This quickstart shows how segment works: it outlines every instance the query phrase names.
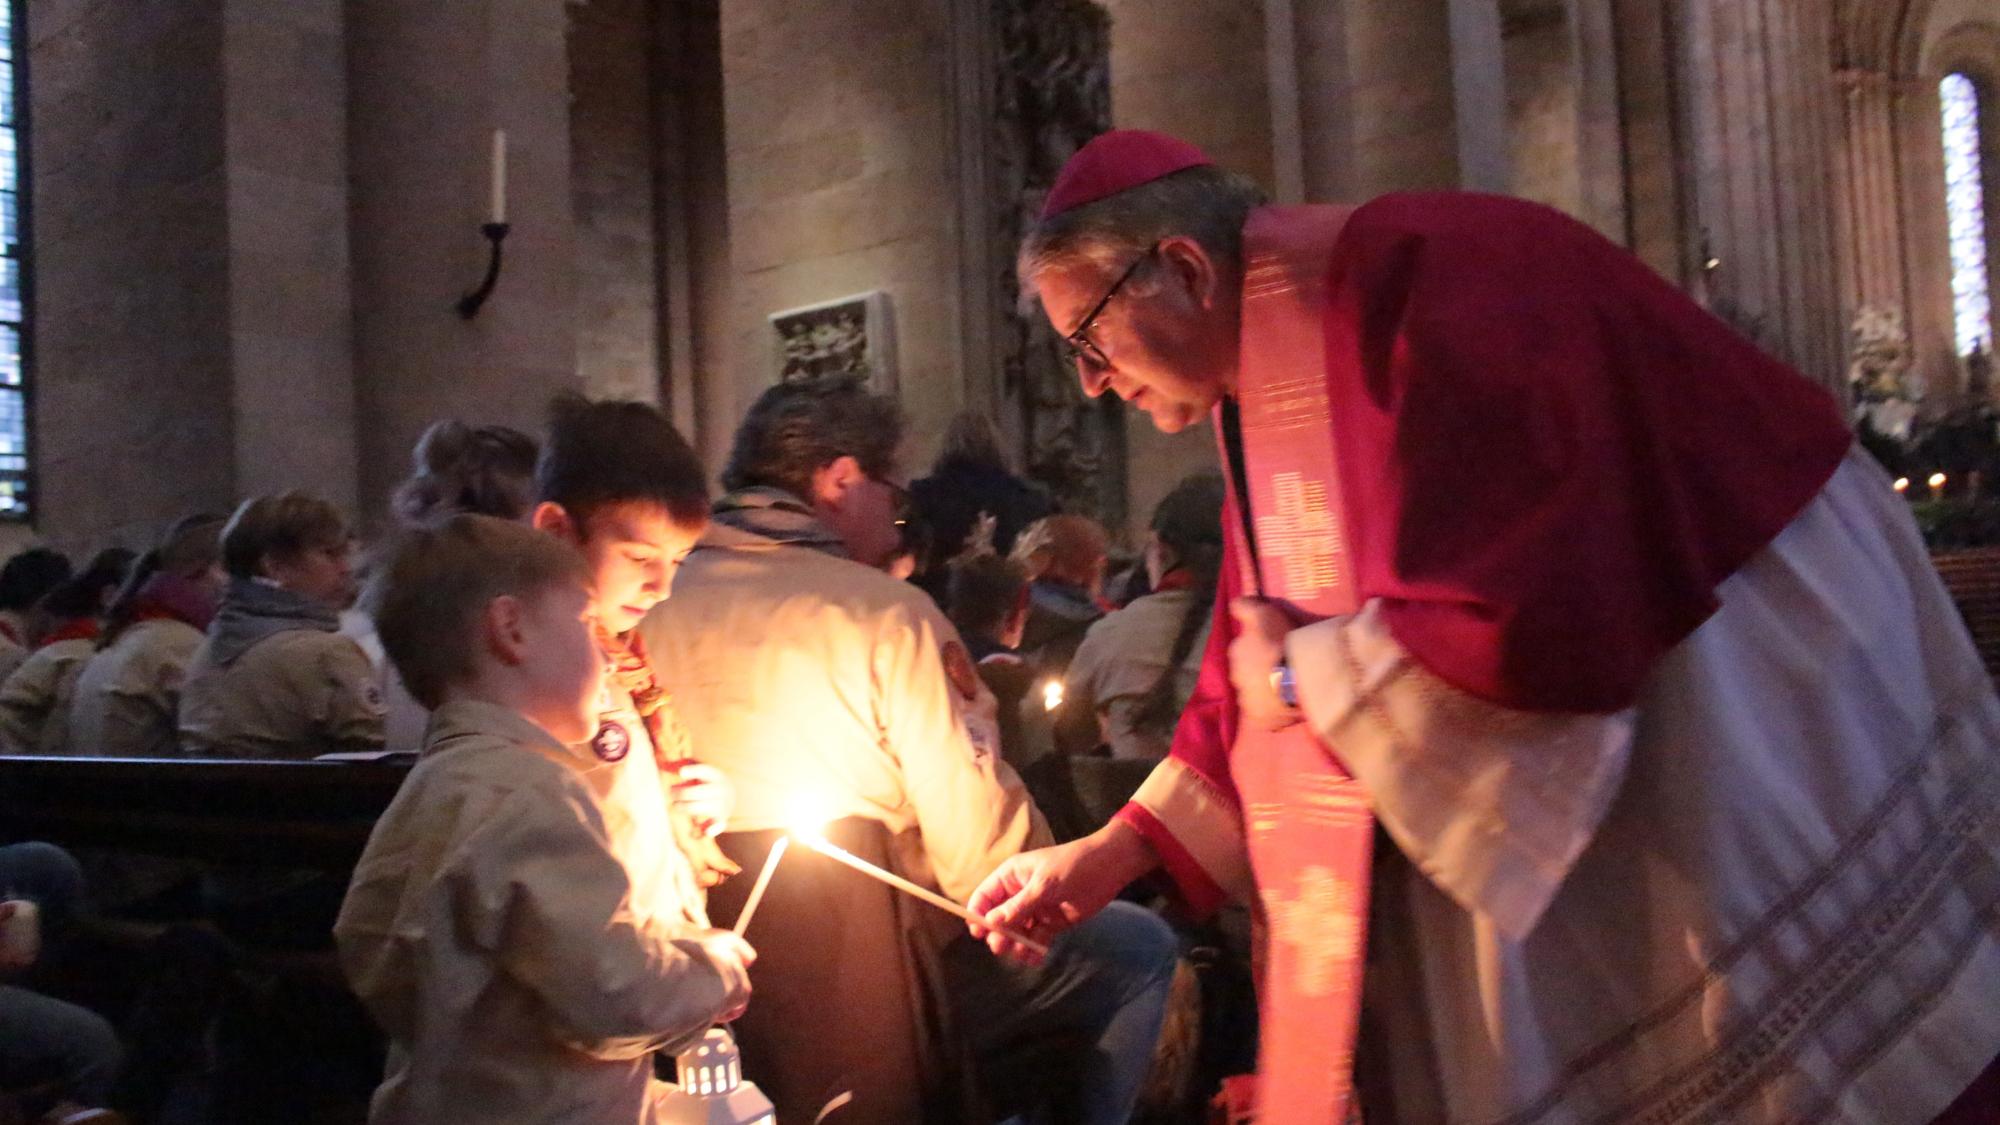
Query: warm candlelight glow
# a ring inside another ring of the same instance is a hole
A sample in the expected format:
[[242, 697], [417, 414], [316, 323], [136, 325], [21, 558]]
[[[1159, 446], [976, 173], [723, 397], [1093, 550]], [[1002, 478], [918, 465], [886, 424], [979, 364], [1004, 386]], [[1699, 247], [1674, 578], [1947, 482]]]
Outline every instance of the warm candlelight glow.
[[787, 821], [789, 834], [803, 842], [824, 839], [826, 826], [834, 818], [823, 804], [812, 800], [800, 800], [791, 804]]
[[[987, 926], [986, 920], [963, 905], [936, 892], [890, 872], [832, 843], [820, 834], [825, 822], [808, 822], [802, 827], [795, 827], [792, 831], [798, 842], [828, 858], [942, 910], [979, 925]], [[1009, 927], [993, 926], [1000, 933], [1043, 956], [1047, 955], [1049, 947]]]
[[1900, 494], [1906, 493], [1910, 485], [1909, 477], [1897, 477], [1893, 483], [1894, 490]]
[[1060, 708], [1064, 701], [1065, 690], [1063, 681], [1059, 679], [1051, 679], [1043, 685], [1043, 699], [1045, 710], [1052, 712]]
[[1943, 488], [1947, 481], [1947, 476], [1942, 471], [1931, 475], [1928, 479], [1928, 485], [1934, 491]]

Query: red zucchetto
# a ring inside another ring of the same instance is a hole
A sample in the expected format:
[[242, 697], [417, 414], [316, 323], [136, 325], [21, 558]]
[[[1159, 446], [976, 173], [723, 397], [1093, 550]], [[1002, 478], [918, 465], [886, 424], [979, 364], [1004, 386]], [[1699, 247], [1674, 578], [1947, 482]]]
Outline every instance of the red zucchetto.
[[1094, 137], [1065, 162], [1044, 202], [1039, 218], [1044, 221], [1056, 215], [1183, 170], [1213, 163], [1202, 151], [1190, 143], [1163, 133], [1141, 130], [1113, 130]]

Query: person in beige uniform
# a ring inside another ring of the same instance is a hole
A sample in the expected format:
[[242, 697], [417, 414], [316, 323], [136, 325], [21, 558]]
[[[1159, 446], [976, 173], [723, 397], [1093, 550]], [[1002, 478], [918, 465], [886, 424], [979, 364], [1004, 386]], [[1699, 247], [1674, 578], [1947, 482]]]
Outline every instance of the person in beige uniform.
[[1068, 669], [1066, 711], [1086, 712], [1078, 718], [1092, 719], [1113, 758], [1159, 761], [1168, 755], [1174, 725], [1194, 688], [1205, 644], [1222, 552], [1221, 534], [1224, 485], [1218, 474], [1196, 474], [1183, 481], [1159, 503], [1152, 518], [1145, 556], [1150, 592], [1091, 624]]
[[42, 643], [47, 620], [39, 605], [43, 598], [72, 577], [71, 562], [61, 553], [46, 547], [33, 547], [12, 556], [0, 570], [0, 679], [10, 674]]
[[371, 835], [334, 931], [343, 969], [355, 991], [391, 1038], [386, 1077], [370, 1105], [373, 1125], [618, 1123], [661, 1125], [651, 1052], [682, 1046], [746, 1007], [753, 950], [736, 935], [700, 926], [699, 901], [667, 896], [673, 851], [626, 834], [615, 811], [620, 774], [586, 748], [597, 725], [603, 659], [593, 642], [589, 570], [579, 554], [553, 537], [488, 517], [465, 515], [402, 535], [371, 585], [368, 603], [384, 647], [414, 696], [434, 711], [422, 757]]
[[382, 746], [384, 708], [375, 670], [357, 642], [339, 632], [339, 612], [354, 601], [351, 536], [344, 516], [328, 502], [296, 492], [255, 498], [241, 505], [222, 534], [223, 559], [231, 578], [220, 609], [190, 667], [179, 702], [180, 749], [192, 757], [309, 759], [323, 753], [373, 750]]
[[657, 849], [674, 856], [675, 875], [690, 880], [685, 897], [701, 908], [699, 889], [735, 872], [711, 839], [726, 823], [733, 797], [727, 779], [712, 766], [698, 763], [670, 699], [661, 690], [632, 632], [648, 610], [669, 595], [677, 570], [709, 523], [707, 473], [693, 449], [656, 407], [632, 401], [595, 401], [563, 393], [550, 403], [548, 434], [536, 462], [534, 481], [539, 500], [530, 513], [532, 526], [574, 546], [584, 556], [593, 584], [593, 614], [599, 642], [609, 661], [597, 726], [585, 750], [628, 780], [629, 800], [614, 803], [646, 839], [638, 845], [648, 854]]
[[[463, 512], [512, 520], [525, 520], [534, 505], [534, 471], [539, 449], [536, 439], [504, 425], [473, 425], [450, 417], [429, 424], [413, 449], [411, 474], [395, 487], [389, 508], [399, 526], [426, 526]], [[385, 703], [385, 749], [413, 753], [421, 747], [429, 713], [413, 700], [381, 655], [379, 643], [364, 615], [350, 615], [345, 631], [376, 659]]]
[[140, 557], [108, 614], [96, 651], [77, 678], [65, 754], [104, 757], [154, 757], [175, 755], [179, 695], [186, 671], [215, 613], [225, 575], [220, 566], [219, 537], [224, 517], [204, 514], [182, 518], [168, 531], [157, 546]]
[[[900, 550], [894, 457], [903, 425], [894, 404], [843, 380], [781, 384], [761, 396], [737, 433], [713, 527], [682, 567], [677, 593], [646, 616], [639, 636], [702, 754], [734, 781], [739, 799], [722, 847], [747, 870], [757, 869], [778, 832], [796, 825], [803, 811], [832, 820], [837, 843], [875, 851], [907, 876], [961, 900], [1000, 862], [1049, 836], [1019, 777], [1001, 760], [991, 702], [962, 640], [927, 594], [878, 570]], [[949, 917], [931, 908], [899, 921], [911, 901], [807, 855], [774, 879], [755, 919], [765, 957], [759, 971], [766, 1001], [736, 1027], [743, 1056], [784, 1120], [812, 1121], [830, 1099], [852, 1094], [838, 1121], [974, 1120], [941, 1106], [963, 1050], [998, 1092], [1020, 1089], [994, 1076], [1023, 1046], [1043, 1037], [1072, 1036], [1086, 1047], [1074, 1120], [1120, 1122], [1129, 1115], [1154, 1045], [1174, 959], [1172, 935], [1160, 920], [1134, 907], [1055, 955], [1045, 969], [1016, 974], [974, 942], [922, 934], [923, 926]], [[871, 1032], [831, 1042], [813, 1016], [830, 1009]], [[962, 1024], [942, 1037], [913, 1025], [931, 1000]], [[945, 997], [902, 954], [914, 945], [942, 963]], [[715, 918], [733, 918], [744, 898], [737, 882], [710, 893]]]
[[108, 548], [98, 553], [84, 570], [46, 596], [40, 606], [52, 625], [38, 649], [0, 684], [0, 744], [10, 753], [60, 753], [67, 740], [70, 707], [78, 674], [96, 648], [96, 640], [102, 631], [104, 613], [116, 596], [136, 556], [125, 548]]

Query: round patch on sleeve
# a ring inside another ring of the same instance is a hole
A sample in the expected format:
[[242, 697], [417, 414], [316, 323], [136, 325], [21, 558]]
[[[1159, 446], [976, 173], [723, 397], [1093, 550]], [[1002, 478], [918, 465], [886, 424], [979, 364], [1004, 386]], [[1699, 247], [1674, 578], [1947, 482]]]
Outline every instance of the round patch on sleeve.
[[591, 742], [593, 752], [603, 761], [613, 763], [623, 760], [630, 750], [631, 738], [622, 725], [614, 721], [603, 721]]
[[948, 678], [956, 689], [968, 703], [977, 698], [982, 684], [967, 650], [959, 641], [953, 640], [944, 644], [941, 651], [941, 659]]

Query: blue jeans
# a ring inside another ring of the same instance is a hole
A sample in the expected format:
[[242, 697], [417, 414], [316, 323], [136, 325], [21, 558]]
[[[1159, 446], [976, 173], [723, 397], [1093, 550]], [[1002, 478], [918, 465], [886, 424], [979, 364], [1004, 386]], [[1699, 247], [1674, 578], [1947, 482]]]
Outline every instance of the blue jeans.
[[[0, 1084], [10, 1088], [52, 1085], [58, 1095], [90, 1106], [107, 1104], [122, 1052], [115, 1032], [105, 1020], [86, 1009], [15, 986], [0, 986]], [[32, 900], [38, 905], [44, 951], [60, 936], [81, 903], [84, 879], [76, 860], [60, 848], [44, 843], [24, 843], [0, 847], [0, 897]]]
[[1169, 926], [1156, 915], [1131, 903], [1113, 902], [1097, 915], [1057, 938], [1045, 963], [1037, 968], [1000, 960], [970, 938], [947, 949], [945, 968], [954, 1008], [982, 1062], [1046, 1039], [1074, 1040], [1083, 1045], [1075, 1104], [1052, 1107], [1059, 1119], [1093, 1125], [1121, 1125], [1129, 1119], [1154, 1057], [1178, 954], [1178, 940]]

